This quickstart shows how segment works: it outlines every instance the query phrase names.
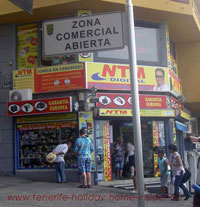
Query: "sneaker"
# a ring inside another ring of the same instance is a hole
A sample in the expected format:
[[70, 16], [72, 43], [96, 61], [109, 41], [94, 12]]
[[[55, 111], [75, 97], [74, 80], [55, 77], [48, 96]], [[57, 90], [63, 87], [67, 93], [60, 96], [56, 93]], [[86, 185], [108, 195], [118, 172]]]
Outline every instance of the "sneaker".
[[136, 194], [137, 192], [138, 191], [135, 190], [131, 191], [131, 193]]
[[132, 179], [134, 176], [132, 173], [129, 178], [130, 179]]

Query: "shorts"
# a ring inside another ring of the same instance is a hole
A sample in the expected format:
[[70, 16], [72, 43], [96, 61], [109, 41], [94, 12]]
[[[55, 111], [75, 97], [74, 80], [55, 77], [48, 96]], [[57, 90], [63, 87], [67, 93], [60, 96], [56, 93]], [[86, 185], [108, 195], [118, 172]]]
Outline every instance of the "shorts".
[[165, 174], [163, 175], [162, 175], [160, 179], [161, 183], [161, 187], [162, 186], [168, 187], [169, 183], [169, 174]]
[[91, 172], [91, 158], [78, 158], [78, 168], [80, 173], [86, 172], [87, 173]]
[[135, 167], [135, 156], [133, 155], [131, 156], [129, 156], [129, 166], [132, 167], [132, 166]]
[[116, 162], [115, 165], [115, 169], [118, 170], [123, 170], [124, 166], [124, 156], [120, 162]]

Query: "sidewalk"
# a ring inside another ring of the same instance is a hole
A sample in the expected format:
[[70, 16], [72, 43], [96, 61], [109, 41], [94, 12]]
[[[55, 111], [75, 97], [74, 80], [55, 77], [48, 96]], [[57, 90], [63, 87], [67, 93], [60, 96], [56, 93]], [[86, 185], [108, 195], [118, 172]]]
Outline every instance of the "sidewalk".
[[[144, 199], [135, 195], [131, 194], [130, 191], [125, 190], [106, 186], [94, 186], [90, 189], [82, 189], [78, 188], [79, 183], [71, 183], [61, 184], [49, 182], [38, 182], [27, 180], [13, 176], [0, 176], [0, 207], [65, 207], [63, 206], [72, 207], [102, 207], [106, 206], [113, 207], [130, 207], [132, 206], [137, 207], [138, 199]], [[179, 207], [192, 207], [192, 198], [187, 201], [171, 201], [170, 199], [166, 199], [158, 200], [154, 194], [150, 194], [148, 197], [149, 201], [146, 201], [146, 207], [172, 207], [170, 206]], [[6, 188], [6, 183], [8, 184]]]

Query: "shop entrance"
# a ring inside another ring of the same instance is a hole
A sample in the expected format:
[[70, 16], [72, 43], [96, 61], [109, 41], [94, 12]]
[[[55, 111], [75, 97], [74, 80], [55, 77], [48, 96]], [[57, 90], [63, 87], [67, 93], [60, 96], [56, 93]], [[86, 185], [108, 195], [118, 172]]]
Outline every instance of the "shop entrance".
[[[154, 172], [154, 164], [153, 145], [153, 141], [152, 122], [150, 121], [141, 121], [142, 140], [143, 148], [144, 171], [145, 176], [152, 176]], [[133, 140], [133, 129], [132, 122], [116, 121], [112, 121], [111, 123], [113, 127], [113, 143], [110, 145], [113, 147], [119, 137], [123, 137], [124, 141], [125, 148], [126, 150], [127, 143], [131, 142], [132, 144]], [[130, 173], [129, 162], [124, 165], [123, 173], [123, 177], [127, 178], [130, 177]], [[113, 177], [115, 173], [114, 150], [111, 150], [112, 154], [112, 161]], [[127, 151], [125, 151], [125, 161], [127, 156]]]
[[[97, 168], [98, 180], [101, 181], [105, 180], [106, 181], [113, 180], [116, 178], [115, 163], [115, 152], [114, 148], [115, 144], [118, 140], [119, 137], [123, 137], [125, 147], [127, 143], [133, 140], [133, 131], [131, 119], [129, 120], [95, 120], [96, 129], [95, 127], [96, 146], [97, 154], [96, 153], [97, 163]], [[158, 164], [157, 161], [157, 155], [153, 151], [153, 147], [158, 146], [162, 147], [164, 150], [166, 147], [166, 142], [164, 122], [163, 120], [158, 121], [152, 120], [148, 120], [142, 119], [141, 122], [142, 141], [143, 149], [143, 156], [144, 174], [146, 177], [150, 177], [154, 176], [155, 169], [156, 169]], [[130, 178], [130, 168], [128, 162], [123, 169], [123, 178]], [[125, 159], [127, 155], [127, 151], [125, 157]]]

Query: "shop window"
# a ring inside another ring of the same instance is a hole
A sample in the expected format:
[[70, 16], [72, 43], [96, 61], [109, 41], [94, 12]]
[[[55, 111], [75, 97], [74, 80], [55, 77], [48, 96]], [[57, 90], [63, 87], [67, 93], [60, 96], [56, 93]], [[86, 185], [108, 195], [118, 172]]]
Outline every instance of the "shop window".
[[[18, 155], [17, 157], [18, 169], [23, 169], [46, 168], [50, 168], [54, 166], [46, 162], [46, 155], [54, 149], [58, 144], [62, 143], [62, 140], [70, 140], [74, 144], [76, 137], [77, 137], [76, 132], [76, 128], [77, 126], [75, 122], [68, 123], [62, 122], [52, 123], [28, 124], [18, 125], [17, 141], [18, 139]], [[73, 144], [69, 150], [65, 156], [65, 166], [68, 168], [77, 168], [77, 158], [73, 153]]]
[[[136, 40], [136, 46], [137, 64], [142, 65], [162, 66], [166, 66], [165, 63], [166, 61], [163, 60], [164, 46], [164, 44], [162, 44], [162, 39], [165, 39], [161, 36], [164, 34], [159, 26], [160, 25], [152, 25], [154, 26], [149, 25], [135, 26]], [[105, 51], [101, 52], [95, 52], [94, 55], [94, 61], [96, 62], [100, 62], [117, 63], [128, 64], [128, 58], [129, 60], [128, 51], [128, 47], [126, 46], [122, 49]]]

